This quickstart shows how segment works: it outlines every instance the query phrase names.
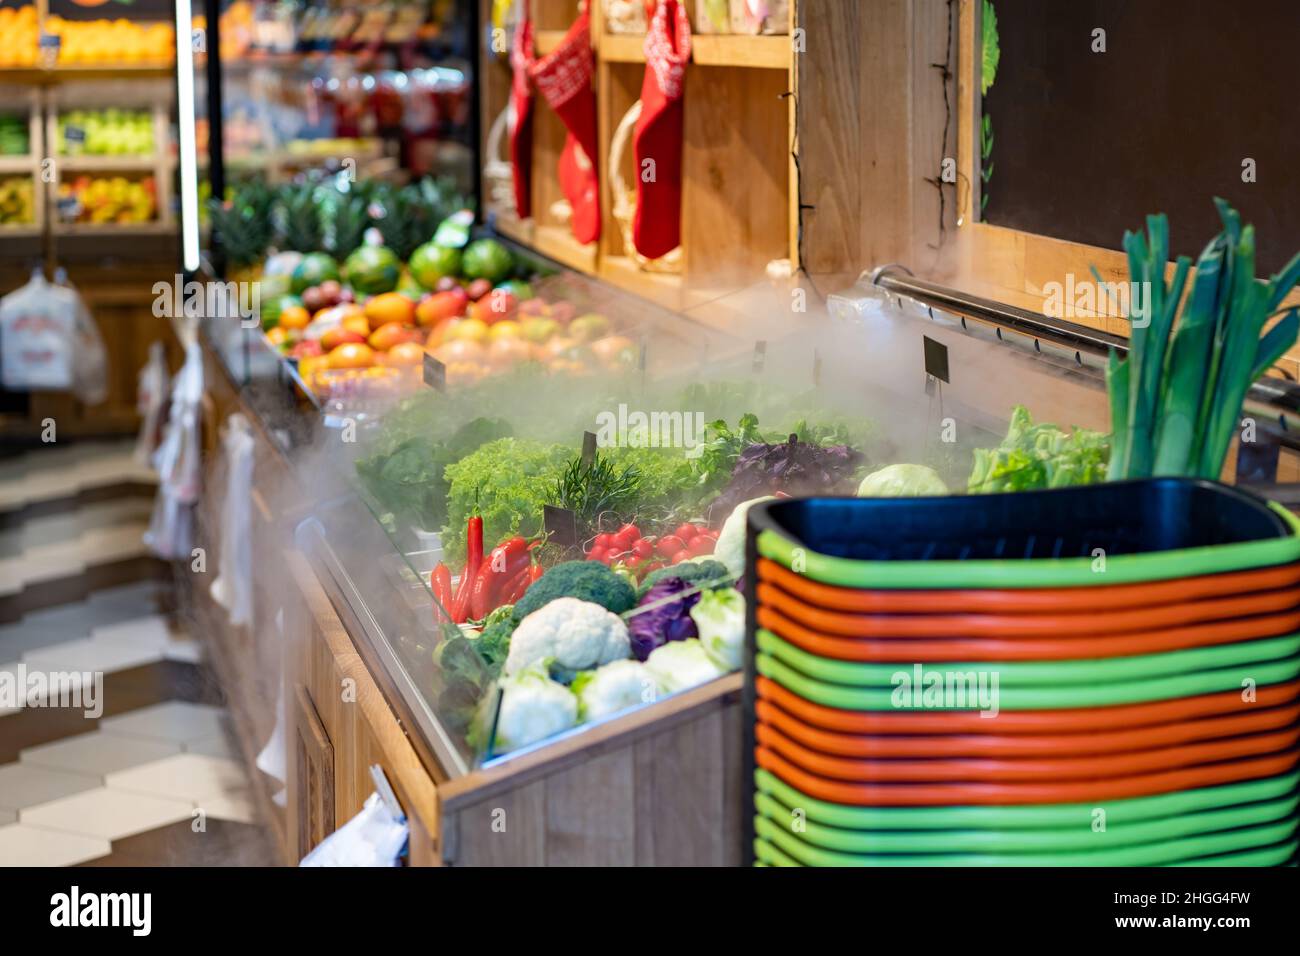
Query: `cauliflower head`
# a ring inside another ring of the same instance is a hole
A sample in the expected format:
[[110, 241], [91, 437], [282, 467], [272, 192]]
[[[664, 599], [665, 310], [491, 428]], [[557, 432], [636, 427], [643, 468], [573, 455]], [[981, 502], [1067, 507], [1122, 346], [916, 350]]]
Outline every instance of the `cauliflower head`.
[[573, 681], [571, 689], [578, 699], [580, 720], [598, 720], [608, 715], [632, 706], [654, 702], [658, 695], [658, 684], [643, 663], [628, 659], [613, 661], [594, 670], [581, 672]]
[[543, 664], [539, 664], [500, 680], [502, 695], [497, 724], [495, 747], [499, 752], [511, 751], [541, 740], [575, 726], [577, 722], [578, 700], [570, 690], [562, 684], [550, 679]]
[[555, 673], [572, 676], [575, 672], [599, 667], [604, 664], [629, 657], [631, 653], [628, 630], [621, 618], [600, 605], [565, 596], [554, 600], [524, 617], [512, 635], [503, 673], [511, 675], [537, 663], [550, 662]]

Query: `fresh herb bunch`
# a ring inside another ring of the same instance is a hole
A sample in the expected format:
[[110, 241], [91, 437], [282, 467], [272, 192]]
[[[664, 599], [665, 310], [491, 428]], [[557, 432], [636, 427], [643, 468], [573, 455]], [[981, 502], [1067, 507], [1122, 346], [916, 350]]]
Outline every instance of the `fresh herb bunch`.
[[588, 463], [579, 456], [569, 461], [563, 472], [550, 488], [551, 503], [574, 512], [580, 540], [589, 537], [599, 528], [602, 516], [608, 515], [619, 518], [633, 514], [643, 486], [642, 475], [634, 463], [617, 464], [612, 457], [598, 453]]
[[483, 518], [485, 542], [489, 548], [513, 534], [531, 538], [542, 530], [544, 504], [554, 503], [548, 496], [553, 484], [563, 473], [571, 453], [571, 447], [559, 444], [547, 445], [524, 439], [509, 437], [486, 443], [459, 460], [447, 465], [443, 472], [448, 485], [447, 523], [443, 535], [444, 557], [449, 566], [460, 566], [465, 560], [465, 529], [468, 518], [477, 512]]
[[1030, 490], [1096, 483], [1105, 479], [1110, 448], [1107, 436], [1079, 427], [1068, 433], [1052, 423], [1035, 424], [1027, 408], [1019, 405], [1013, 409], [1008, 434], [997, 448], [975, 450], [973, 470], [967, 484], [968, 493], [987, 493]]
[[700, 454], [688, 464], [692, 486], [697, 500], [710, 496], [720, 490], [730, 478], [740, 455], [746, 448], [764, 441], [764, 437], [759, 430], [757, 416], [748, 412], [740, 416], [734, 431], [722, 418], [706, 425], [704, 447]]
[[[1146, 234], [1129, 232], [1124, 237], [1132, 286], [1141, 297], [1126, 358], [1120, 361], [1112, 351], [1107, 369], [1113, 433], [1109, 477], [1115, 480], [1164, 475], [1219, 477], [1250, 386], [1295, 344], [1300, 330], [1300, 309], [1280, 307], [1300, 279], [1300, 253], [1266, 283], [1255, 277], [1255, 232], [1225, 200], [1214, 199], [1224, 228], [1200, 254], [1190, 295], [1179, 311], [1192, 260], [1179, 256], [1171, 284], [1164, 280], [1169, 251], [1168, 222], [1164, 215], [1148, 216]], [[1276, 316], [1282, 317], [1265, 333], [1265, 324]]]

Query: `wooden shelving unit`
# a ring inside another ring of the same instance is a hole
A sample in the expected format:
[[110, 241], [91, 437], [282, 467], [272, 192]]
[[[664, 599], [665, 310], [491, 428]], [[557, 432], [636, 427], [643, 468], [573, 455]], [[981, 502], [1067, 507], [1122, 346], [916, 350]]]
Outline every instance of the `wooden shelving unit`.
[[[527, 217], [485, 195], [486, 211], [504, 234], [565, 265], [673, 309], [686, 310], [707, 299], [761, 280], [770, 261], [785, 259], [798, 266], [798, 171], [791, 155], [794, 133], [795, 54], [791, 35], [735, 35], [694, 33], [686, 83], [683, 159], [682, 243], [680, 269], [674, 273], [643, 269], [624, 242], [613, 208], [610, 180], [611, 146], [620, 121], [639, 97], [645, 72], [644, 35], [607, 32], [600, 0], [593, 0], [591, 21], [600, 150], [597, 160], [601, 179], [602, 233], [598, 242], [583, 247], [574, 240], [568, 225], [555, 211], [561, 199], [556, 166], [566, 136], [561, 122], [539, 96], [534, 102], [531, 208]], [[482, 128], [485, 137], [506, 106], [511, 79], [508, 57], [485, 49], [481, 81]], [[572, 0], [529, 0], [539, 57], [558, 47], [574, 17]], [[635, 154], [629, 143], [623, 154], [621, 179], [633, 185]], [[491, 0], [480, 0], [483, 20], [489, 23]], [[790, 34], [797, 23], [797, 4], [791, 3]], [[695, 4], [686, 0], [687, 13], [693, 16]]]
[[40, 175], [43, 150], [41, 112], [41, 96], [38, 90], [5, 84], [0, 80], [0, 99], [6, 114], [26, 114], [28, 134], [28, 154], [19, 156], [0, 156], [0, 177], [7, 179], [29, 177], [32, 183], [32, 200], [33, 222], [0, 224], [0, 239], [31, 239], [42, 235], [45, 215], [44, 187]]
[[[176, 160], [170, 139], [171, 92], [168, 86], [157, 80], [136, 76], [110, 84], [91, 84], [70, 72], [64, 84], [44, 91], [45, 148], [54, 160], [55, 177], [48, 185], [51, 232], [55, 237], [88, 236], [112, 237], [158, 235], [174, 232], [177, 227], [172, 209]], [[152, 175], [155, 192], [155, 219], [137, 223], [72, 223], [60, 221], [57, 212], [59, 183], [73, 175], [113, 175], [134, 179]], [[147, 155], [96, 154], [81, 152], [66, 154], [58, 152], [60, 144], [58, 132], [60, 115], [74, 109], [100, 110], [110, 108], [151, 112], [154, 151]]]

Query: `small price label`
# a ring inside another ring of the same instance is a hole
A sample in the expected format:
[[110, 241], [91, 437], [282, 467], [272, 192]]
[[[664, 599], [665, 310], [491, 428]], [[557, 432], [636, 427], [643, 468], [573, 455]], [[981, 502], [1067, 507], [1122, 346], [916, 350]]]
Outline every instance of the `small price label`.
[[40, 33], [38, 41], [38, 47], [43, 50], [59, 50], [61, 45], [61, 36], [57, 34]]
[[426, 350], [423, 357], [423, 378], [426, 385], [443, 393], [446, 389], [446, 365]]
[[68, 124], [64, 129], [64, 138], [66, 143], [70, 145], [83, 145], [86, 137], [84, 128], [77, 125]]
[[813, 355], [812, 379], [814, 388], [820, 388], [822, 381], [822, 358], [818, 349], [814, 349]]
[[583, 465], [589, 467], [594, 463], [597, 449], [597, 434], [586, 430], [583, 435], [581, 458]]
[[572, 510], [550, 505], [544, 505], [543, 510], [544, 526], [548, 539], [564, 547], [574, 547], [578, 546], [576, 522], [576, 513]]
[[766, 340], [757, 340], [754, 345], [752, 369], [755, 374], [761, 373], [765, 367], [767, 348], [767, 344]]
[[923, 336], [923, 349], [925, 371], [928, 377], [950, 384], [950, 372], [948, 352], [947, 346], [927, 336]]

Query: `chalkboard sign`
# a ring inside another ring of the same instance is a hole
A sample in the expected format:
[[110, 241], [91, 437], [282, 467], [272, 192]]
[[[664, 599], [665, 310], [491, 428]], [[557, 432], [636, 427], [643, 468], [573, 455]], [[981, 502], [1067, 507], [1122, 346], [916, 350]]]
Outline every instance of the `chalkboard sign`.
[[1258, 273], [1276, 272], [1300, 247], [1300, 3], [1295, 0], [990, 0], [996, 19], [997, 69], [982, 99], [985, 149], [982, 218], [989, 223], [1061, 239], [1118, 249], [1125, 229], [1138, 229], [1147, 213], [1166, 212], [1170, 221], [1172, 253], [1195, 256], [1220, 226], [1211, 198], [1218, 195], [1230, 201], [1257, 230]]

